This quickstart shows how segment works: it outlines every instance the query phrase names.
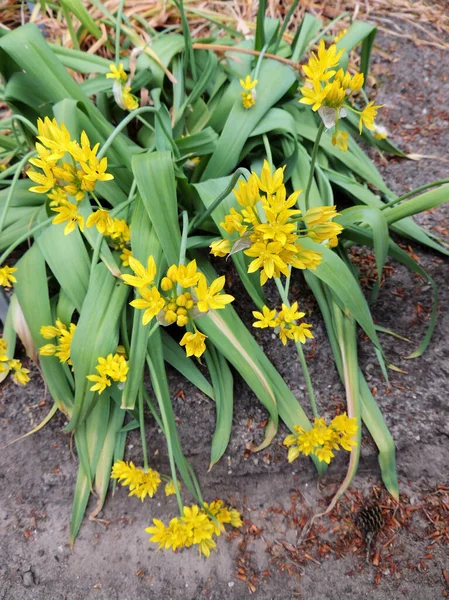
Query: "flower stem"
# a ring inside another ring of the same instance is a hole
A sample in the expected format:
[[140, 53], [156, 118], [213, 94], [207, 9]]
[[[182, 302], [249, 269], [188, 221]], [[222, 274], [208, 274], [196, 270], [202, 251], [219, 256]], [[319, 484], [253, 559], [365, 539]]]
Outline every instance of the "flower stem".
[[[315, 418], [319, 418], [319, 414], [317, 408], [315, 396], [310, 376], [301, 343], [297, 341], [296, 346], [299, 359], [303, 372], [313, 413]], [[279, 278], [275, 278], [275, 282], [283, 303], [290, 307], [288, 296], [289, 278], [288, 278], [286, 287], [284, 288]]]
[[36, 154], [36, 151], [31, 151], [23, 157], [18, 165], [11, 184], [8, 191], [8, 195], [5, 203], [3, 209], [0, 220], [0, 234], [3, 229], [6, 218], [14, 193], [17, 182], [21, 174], [22, 170], [24, 166], [32, 156]]
[[263, 134], [262, 138], [263, 140], [264, 145], [268, 163], [269, 163], [271, 170], [273, 167], [272, 154], [270, 145], [266, 134]]
[[439, 180], [419, 187], [414, 189], [407, 193], [392, 200], [379, 209], [384, 210], [391, 207], [404, 200], [416, 194], [431, 188], [439, 186], [444, 184], [449, 183], [449, 179], [442, 179], [444, 180]]
[[54, 217], [50, 217], [42, 222], [38, 224], [34, 227], [18, 238], [14, 243], [10, 245], [0, 257], [0, 265], [4, 263], [4, 262], [17, 246], [18, 246], [25, 241], [35, 233], [40, 230], [49, 225], [50, 225]]
[[308, 203], [310, 190], [314, 176], [315, 165], [319, 146], [321, 137], [323, 133], [325, 127], [323, 122], [321, 121], [317, 134], [313, 148], [311, 160], [309, 176], [305, 193], [305, 208], [307, 211], [309, 207]]
[[148, 457], [147, 450], [145, 433], [144, 412], [143, 392], [142, 388], [143, 384], [141, 384], [138, 395], [139, 411], [139, 422], [141, 438], [143, 457], [144, 469], [146, 473], [148, 469]]
[[122, 20], [122, 16], [125, 0], [120, 0], [118, 7], [116, 21], [115, 49], [115, 65], [118, 67], [120, 59], [120, 40]]

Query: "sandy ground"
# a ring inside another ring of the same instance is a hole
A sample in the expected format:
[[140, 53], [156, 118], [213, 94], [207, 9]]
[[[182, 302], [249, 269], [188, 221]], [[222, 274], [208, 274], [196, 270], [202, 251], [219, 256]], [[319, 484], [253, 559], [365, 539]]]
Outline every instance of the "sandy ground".
[[[218, 551], [207, 560], [198, 558], [194, 549], [177, 554], [157, 552], [144, 530], [154, 516], [166, 521], [177, 512], [174, 498], [157, 498], [142, 504], [120, 488], [107, 502], [101, 516], [109, 525], [86, 520], [72, 552], [68, 543], [68, 521], [77, 467], [68, 436], [63, 433], [64, 419], [57, 415], [46, 429], [1, 452], [0, 495], [0, 600], [137, 600], [145, 598], [201, 599], [280, 598], [300, 598], [311, 600], [413, 598], [417, 600], [435, 600], [449, 595], [448, 533], [449, 493], [443, 485], [449, 481], [449, 411], [447, 406], [449, 318], [447, 261], [414, 245], [413, 251], [440, 286], [440, 319], [431, 346], [424, 356], [412, 362], [402, 359], [411, 346], [383, 336], [388, 357], [408, 374], [391, 373], [391, 386], [387, 390], [370, 349], [360, 342], [361, 361], [397, 443], [402, 503], [395, 508], [381, 487], [374, 446], [367, 436], [364, 440], [360, 469], [351, 491], [330, 518], [318, 523], [303, 546], [297, 544], [302, 525], [312, 513], [326, 506], [345, 469], [343, 457], [334, 463], [318, 488], [314, 469], [306, 459], [288, 466], [281, 443], [286, 430], [281, 430], [270, 448], [254, 456], [244, 451], [247, 443], [260, 438], [266, 413], [236, 376], [235, 411], [231, 443], [224, 459], [207, 474], [210, 443], [215, 419], [213, 404], [174, 373], [169, 373], [182, 443], [200, 478], [205, 499], [222, 498], [242, 511], [245, 523], [241, 534], [218, 540]], [[449, 62], [446, 53], [405, 42], [400, 46], [383, 37], [378, 42], [391, 57], [391, 63], [377, 58], [378, 100], [386, 104], [381, 117], [395, 141], [410, 152], [447, 157], [448, 134]], [[373, 309], [376, 321], [417, 342], [422, 338], [430, 306], [430, 291], [422, 280], [390, 261], [385, 284]], [[12, 385], [4, 387], [0, 399], [1, 443], [24, 433], [43, 418], [50, 405], [38, 406], [45, 392], [35, 376], [33, 384], [19, 391]], [[320, 405], [331, 410], [344, 399], [320, 318], [312, 300], [308, 298], [318, 346], [309, 365]], [[426, 159], [419, 161], [394, 160], [385, 165], [375, 156], [390, 186], [399, 193], [449, 174], [448, 162]], [[364, 542], [354, 527], [354, 513], [367, 501], [382, 506], [387, 519], [371, 550], [367, 563]], [[269, 337], [260, 336], [259, 341], [300, 400], [304, 398], [304, 383], [292, 354]], [[147, 425], [150, 453], [154, 467], [169, 472], [162, 437], [152, 423]], [[447, 234], [448, 206], [420, 216], [417, 220], [441, 235]], [[138, 435], [128, 437], [127, 456], [139, 464], [141, 450]], [[239, 310], [247, 321], [251, 320], [250, 307], [242, 301]], [[174, 396], [183, 389], [185, 398]], [[355, 259], [364, 261], [365, 253]]]

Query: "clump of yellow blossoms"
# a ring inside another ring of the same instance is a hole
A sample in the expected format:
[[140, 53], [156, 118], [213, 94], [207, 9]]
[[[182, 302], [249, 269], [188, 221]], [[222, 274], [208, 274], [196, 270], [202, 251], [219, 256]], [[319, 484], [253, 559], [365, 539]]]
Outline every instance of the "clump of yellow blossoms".
[[355, 418], [350, 418], [344, 413], [335, 417], [328, 426], [323, 418], [316, 418], [312, 429], [307, 431], [298, 426], [294, 427], [295, 433], [288, 435], [284, 440], [284, 445], [289, 447], [288, 456], [288, 461], [293, 462], [300, 454], [309, 455], [315, 455], [319, 461], [329, 463], [334, 456], [333, 450], [345, 449], [350, 452], [357, 443], [353, 438], [357, 431], [357, 424]]
[[112, 470], [111, 478], [116, 479], [124, 486], [129, 487], [130, 492], [129, 496], [135, 496], [143, 501], [148, 495], [151, 499], [156, 492], [161, 482], [160, 474], [156, 471], [152, 469], [141, 469], [137, 467], [131, 462], [127, 462], [119, 460], [114, 463]]
[[256, 87], [259, 80], [252, 80], [249, 74], [245, 79], [240, 79], [240, 84], [244, 90], [241, 92], [242, 98], [242, 103], [244, 108], [247, 109], [251, 108], [256, 102]]
[[176, 323], [180, 327], [191, 326], [194, 331], [187, 331], [181, 340], [180, 345], [185, 347], [186, 355], [200, 357], [206, 349], [205, 342], [206, 336], [197, 330], [194, 320], [210, 310], [221, 309], [234, 300], [233, 296], [221, 293], [225, 283], [225, 276], [217, 278], [208, 286], [205, 276], [197, 270], [197, 265], [195, 259], [186, 265], [172, 265], [160, 282], [160, 290], [152, 284], [156, 276], [156, 267], [154, 259], [150, 254], [146, 268], [135, 257], [129, 256], [129, 264], [135, 275], [123, 274], [122, 278], [126, 284], [134, 286], [141, 296], [130, 303], [134, 307], [145, 311], [141, 322], [146, 326], [155, 316], [160, 324], [166, 326]]
[[337, 214], [335, 206], [324, 206], [311, 208], [303, 215], [296, 206], [301, 190], [294, 191], [288, 198], [283, 180], [285, 167], [277, 169], [273, 175], [267, 161], [264, 162], [260, 177], [252, 172], [247, 182], [239, 180], [238, 188], [233, 190], [241, 209], [232, 208], [220, 225], [228, 235], [237, 234], [232, 241], [226, 238], [212, 243], [210, 247], [213, 255], [222, 257], [241, 250], [253, 259], [248, 268], [249, 274], [260, 269], [260, 281], [263, 286], [268, 279], [289, 275], [291, 266], [298, 269], [315, 269], [321, 263], [322, 257], [321, 253], [313, 250], [305, 249], [301, 244], [301, 238], [308, 237], [319, 243], [326, 243], [332, 246], [337, 244], [337, 237], [342, 231], [342, 226], [331, 221]]
[[43, 337], [48, 340], [57, 338], [57, 344], [47, 344], [39, 348], [39, 354], [43, 356], [50, 356], [54, 355], [58, 357], [61, 363], [67, 363], [71, 365], [70, 353], [72, 340], [77, 326], [71, 322], [68, 328], [61, 320], [57, 319], [55, 325], [43, 326], [40, 328], [40, 332]]
[[126, 377], [129, 369], [128, 364], [124, 356], [118, 353], [112, 355], [112, 353], [105, 358], [103, 357], [98, 357], [98, 363], [96, 367], [98, 374], [92, 374], [85, 377], [89, 380], [95, 383], [90, 389], [92, 391], [97, 391], [100, 395], [107, 387], [111, 386], [112, 381], [122, 384], [126, 381]]
[[[56, 119], [51, 120], [47, 116], [43, 121], [38, 118], [38, 141], [35, 146], [39, 158], [32, 158], [28, 161], [41, 171], [28, 170], [27, 175], [38, 185], [30, 187], [30, 191], [48, 195], [51, 209], [58, 214], [53, 220], [53, 224], [66, 223], [64, 231], [66, 236], [78, 226], [83, 232], [84, 226], [84, 219], [78, 212], [77, 203], [85, 198], [86, 193], [94, 191], [97, 181], [108, 181], [113, 179], [112, 175], [106, 172], [107, 166], [107, 158], [97, 159], [99, 142], [91, 149], [89, 138], [85, 132], [81, 133], [80, 144], [75, 140], [71, 140], [70, 134], [64, 124], [58, 125]], [[71, 163], [61, 161], [67, 152], [71, 156]]]
[[17, 268], [5, 265], [4, 267], [0, 268], [0, 285], [4, 287], [11, 287], [17, 281], [13, 273], [17, 271]]
[[327, 129], [335, 127], [335, 133], [332, 138], [332, 143], [345, 152], [348, 147], [348, 133], [338, 131], [339, 119], [345, 117], [347, 109], [360, 115], [359, 127], [362, 134], [363, 124], [368, 130], [376, 131], [374, 122], [378, 109], [383, 105], [374, 105], [374, 102], [370, 102], [363, 111], [358, 111], [351, 106], [347, 102], [352, 94], [361, 90], [364, 83], [364, 77], [362, 73], [357, 73], [352, 76], [341, 68], [337, 70], [339, 61], [344, 50], [337, 51], [337, 44], [332, 44], [326, 50], [324, 41], [321, 40], [316, 54], [312, 53], [307, 65], [302, 66], [306, 77], [306, 85], [301, 88], [302, 96], [298, 102], [311, 105], [313, 111], [318, 111]]
[[103, 209], [98, 209], [89, 216], [86, 222], [86, 227], [89, 228], [95, 226], [99, 233], [109, 238], [114, 248], [122, 251], [120, 257], [124, 266], [129, 266], [129, 258], [132, 254], [130, 249], [128, 248], [131, 237], [130, 228], [125, 220], [110, 216], [110, 211]]
[[13, 371], [12, 377], [14, 382], [18, 384], [23, 386], [27, 384], [30, 380], [29, 375], [29, 370], [23, 367], [22, 363], [18, 360], [13, 358], [13, 359], [8, 358], [7, 353], [8, 343], [2, 338], [0, 338], [0, 373], [4, 373], [9, 371]]
[[312, 338], [314, 337], [310, 329], [313, 325], [306, 323], [302, 323], [298, 325], [297, 321], [305, 316], [305, 312], [298, 312], [298, 303], [296, 302], [289, 307], [282, 303], [282, 310], [278, 313], [275, 309], [271, 310], [266, 306], [262, 307], [262, 312], [253, 311], [253, 316], [258, 320], [252, 325], [256, 328], [273, 328], [280, 338], [283, 344], [287, 344], [288, 338], [297, 342], [305, 343], [307, 338]]
[[123, 68], [123, 64], [121, 62], [117, 68], [112, 62], [110, 65], [110, 72], [106, 73], [106, 78], [115, 80], [113, 84], [113, 92], [115, 100], [120, 107], [121, 108], [130, 111], [137, 109], [139, 105], [137, 98], [131, 94], [131, 87], [127, 86], [126, 83], [128, 78]]
[[226, 508], [220, 499], [209, 504], [205, 502], [203, 509], [196, 505], [183, 507], [183, 516], [171, 519], [168, 526], [158, 519], [153, 519], [153, 526], [149, 527], [144, 531], [152, 535], [150, 542], [159, 544], [159, 548], [171, 549], [175, 551], [182, 548], [197, 545], [200, 553], [209, 558], [211, 549], [216, 549], [216, 543], [212, 536], [218, 536], [225, 531], [224, 524], [228, 524], [237, 528], [242, 526], [241, 514], [236, 510]]

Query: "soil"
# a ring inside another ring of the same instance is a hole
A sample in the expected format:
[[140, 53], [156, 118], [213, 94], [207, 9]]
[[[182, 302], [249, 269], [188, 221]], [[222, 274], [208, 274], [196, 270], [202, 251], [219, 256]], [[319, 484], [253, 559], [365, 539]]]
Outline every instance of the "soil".
[[[311, 515], [325, 508], [345, 472], [345, 457], [338, 457], [319, 484], [311, 462], [306, 459], [288, 465], [281, 443], [286, 431], [282, 427], [270, 448], [255, 455], [248, 452], [245, 445], [261, 439], [266, 413], [242, 381], [235, 375], [235, 410], [231, 443], [224, 458], [208, 473], [210, 444], [215, 419], [213, 403], [171, 370], [169, 376], [182, 444], [200, 479], [205, 500], [221, 497], [243, 513], [244, 523], [241, 533], [219, 538], [218, 549], [209, 559], [199, 558], [193, 549], [177, 553], [159, 552], [144, 531], [154, 517], [167, 521], [176, 514], [176, 500], [159, 496], [141, 503], [121, 488], [108, 499], [98, 521], [85, 520], [73, 550], [68, 545], [68, 525], [77, 464], [62, 414], [55, 417], [45, 429], [1, 451], [0, 498], [0, 600], [137, 600], [150, 597], [181, 599], [241, 599], [253, 594], [259, 599], [298, 598], [313, 600], [410, 598], [430, 600], [449, 596], [449, 487], [449, 411], [446, 400], [449, 381], [449, 296], [446, 259], [412, 244], [410, 249], [440, 286], [440, 318], [430, 347], [423, 356], [412, 361], [403, 358], [422, 339], [429, 316], [431, 291], [424, 281], [390, 260], [384, 282], [373, 312], [376, 322], [412, 340], [412, 344], [381, 335], [388, 358], [405, 373], [392, 371], [387, 388], [370, 347], [360, 339], [360, 361], [396, 441], [401, 502], [397, 505], [388, 497], [380, 482], [375, 449], [368, 435], [364, 437], [360, 467], [350, 491], [329, 518], [321, 519], [302, 541], [298, 538]], [[447, 53], [382, 36], [377, 41], [386, 54], [375, 56], [374, 74], [379, 88], [377, 100], [385, 104], [381, 118], [393, 141], [409, 152], [442, 157], [416, 161], [389, 158], [387, 164], [374, 152], [373, 156], [391, 188], [400, 193], [448, 175], [449, 61]], [[24, 389], [5, 384], [0, 397], [1, 443], [14, 439], [42, 420], [51, 404], [35, 370], [32, 383]], [[310, 296], [303, 299], [310, 311], [317, 343], [314, 354], [308, 360], [321, 411], [332, 414], [345, 397], [336, 372], [320, 316]], [[304, 407], [307, 403], [304, 382], [292, 353], [267, 335], [257, 338]], [[368, 505], [381, 506], [384, 523], [367, 552], [365, 541], [355, 523], [359, 508]], [[169, 473], [162, 434], [148, 418], [148, 439], [152, 466]], [[449, 204], [417, 217], [417, 221], [447, 240]], [[126, 456], [138, 465], [142, 456], [139, 436], [132, 433], [127, 442]], [[372, 270], [369, 253], [359, 250], [353, 255], [370, 278]], [[242, 298], [237, 309], [249, 323], [251, 308]], [[303, 296], [300, 279], [293, 288]]]

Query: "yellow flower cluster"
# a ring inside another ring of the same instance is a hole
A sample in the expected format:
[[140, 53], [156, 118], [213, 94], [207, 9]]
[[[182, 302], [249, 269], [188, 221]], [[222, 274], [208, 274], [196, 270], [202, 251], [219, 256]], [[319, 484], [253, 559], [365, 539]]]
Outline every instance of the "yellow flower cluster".
[[112, 355], [112, 353], [105, 358], [103, 357], [98, 357], [98, 363], [96, 367], [98, 374], [92, 374], [85, 377], [89, 380], [95, 383], [90, 389], [92, 391], [96, 391], [100, 394], [108, 387], [111, 385], [112, 381], [122, 383], [126, 381], [127, 374], [129, 369], [128, 364], [124, 356], [118, 353]]
[[160, 282], [160, 287], [162, 294], [156, 286], [152, 285], [156, 275], [156, 266], [153, 256], [149, 255], [146, 268], [135, 257], [129, 256], [129, 264], [135, 275], [123, 274], [122, 278], [125, 283], [136, 288], [141, 296], [130, 303], [133, 307], [144, 311], [142, 321], [145, 326], [156, 316], [161, 325], [167, 326], [176, 323], [180, 328], [190, 324], [195, 332], [186, 331], [179, 344], [185, 347], [186, 355], [200, 357], [206, 349], [205, 342], [206, 336], [197, 330], [194, 319], [211, 310], [221, 309], [234, 300], [233, 296], [221, 293], [225, 283], [225, 276], [217, 278], [208, 287], [206, 277], [197, 270], [197, 265], [195, 259], [187, 265], [172, 265]]
[[[291, 266], [300, 269], [316, 269], [322, 259], [322, 253], [306, 249], [301, 245], [300, 237], [309, 237], [320, 243], [334, 241], [343, 229], [339, 224], [331, 222], [337, 214], [334, 206], [330, 207], [325, 206], [309, 209], [303, 216], [300, 210], [295, 208], [301, 190], [295, 191], [288, 198], [283, 180], [285, 167], [277, 169], [273, 175], [267, 161], [264, 162], [260, 177], [253, 172], [247, 181], [239, 181], [238, 188], [233, 190], [238, 202], [242, 208], [239, 212], [233, 207], [220, 225], [228, 235], [238, 234], [238, 240], [233, 245], [228, 238], [213, 242], [210, 247], [213, 255], [222, 257], [230, 252], [234, 253], [241, 250], [253, 259], [248, 268], [249, 274], [260, 269], [260, 281], [263, 286], [269, 278], [278, 278], [282, 275], [289, 276]], [[304, 227], [299, 228], [302, 220]]]
[[357, 443], [353, 438], [357, 431], [357, 424], [355, 418], [350, 418], [344, 413], [335, 417], [328, 426], [323, 418], [318, 418], [314, 420], [314, 425], [312, 429], [307, 431], [298, 426], [294, 427], [295, 433], [288, 435], [284, 440], [284, 445], [289, 447], [288, 456], [288, 461], [292, 462], [301, 454], [307, 456], [311, 454], [315, 455], [319, 461], [329, 463], [334, 456], [333, 450], [345, 449], [350, 452]]
[[224, 524], [228, 524], [237, 528], [242, 526], [241, 514], [236, 510], [226, 508], [220, 499], [209, 504], [204, 502], [204, 507], [200, 508], [196, 505], [183, 507], [183, 517], [171, 519], [168, 526], [158, 519], [153, 519], [153, 526], [146, 528], [146, 532], [152, 535], [150, 542], [159, 544], [159, 548], [176, 550], [198, 544], [199, 553], [209, 558], [211, 549], [216, 548], [216, 543], [212, 536], [218, 536], [225, 531]]
[[251, 108], [256, 102], [256, 87], [259, 80], [252, 80], [249, 74], [245, 79], [240, 79], [240, 84], [244, 90], [241, 92], [242, 98], [242, 103], [244, 108], [247, 109]]
[[129, 111], [136, 110], [139, 106], [137, 98], [131, 94], [131, 87], [126, 85], [128, 78], [123, 68], [123, 64], [121, 62], [117, 68], [112, 62], [110, 65], [110, 72], [106, 73], [106, 78], [115, 80], [113, 84], [113, 89], [114, 97], [118, 105], [122, 108]]
[[305, 312], [298, 312], [298, 303], [296, 302], [289, 307], [282, 303], [282, 309], [278, 314], [276, 310], [271, 310], [266, 306], [262, 307], [262, 312], [257, 311], [253, 311], [253, 316], [258, 320], [252, 324], [256, 328], [273, 328], [278, 333], [283, 345], [287, 345], [287, 340], [290, 339], [303, 344], [306, 342], [306, 338], [312, 338], [314, 337], [310, 329], [313, 325], [306, 323], [302, 323], [298, 325], [297, 321], [305, 316]]
[[6, 341], [2, 338], [0, 338], [0, 373], [4, 373], [10, 370], [14, 371], [13, 372], [12, 377], [15, 383], [25, 386], [30, 380], [29, 375], [29, 370], [23, 367], [22, 363], [16, 359], [9, 359], [7, 355], [7, 349], [8, 345]]
[[160, 474], [156, 471], [150, 468], [146, 470], [138, 468], [131, 462], [119, 460], [114, 463], [112, 470], [111, 478], [116, 479], [124, 486], [129, 487], [130, 492], [129, 496], [135, 496], [143, 501], [148, 495], [151, 499], [156, 492], [161, 482]]
[[103, 209], [98, 209], [89, 216], [86, 222], [86, 227], [89, 228], [95, 226], [99, 233], [107, 237], [109, 237], [115, 249], [119, 249], [123, 251], [120, 257], [124, 266], [129, 266], [129, 257], [133, 255], [128, 247], [130, 242], [130, 228], [125, 220], [110, 216], [110, 211]]
[[[43, 121], [38, 118], [38, 141], [35, 146], [39, 158], [31, 158], [29, 162], [42, 171], [30, 169], [27, 173], [31, 180], [39, 185], [30, 187], [30, 191], [49, 195], [51, 209], [58, 214], [53, 221], [54, 224], [67, 223], [64, 230], [65, 236], [73, 231], [77, 225], [83, 230], [84, 226], [84, 219], [78, 212], [77, 204], [69, 201], [68, 197], [73, 197], [77, 203], [85, 197], [86, 192], [93, 192], [97, 181], [108, 181], [114, 178], [111, 174], [106, 173], [107, 165], [107, 158], [97, 159], [99, 142], [92, 149], [87, 135], [83, 130], [80, 140], [81, 144], [70, 138], [70, 134], [63, 123], [59, 126], [56, 119], [51, 120], [46, 116]], [[70, 155], [72, 162], [61, 162], [66, 152]]]
[[57, 338], [57, 344], [47, 344], [39, 348], [39, 354], [42, 356], [50, 356], [54, 355], [58, 357], [61, 363], [67, 363], [71, 365], [70, 353], [73, 336], [77, 326], [71, 322], [68, 327], [59, 319], [57, 319], [55, 325], [43, 326], [40, 328], [40, 332], [43, 337], [48, 340]]
[[357, 73], [353, 76], [341, 68], [337, 70], [339, 61], [344, 50], [337, 51], [337, 44], [332, 44], [326, 50], [324, 40], [321, 40], [316, 54], [312, 53], [307, 65], [302, 66], [306, 77], [306, 85], [301, 88], [302, 96], [298, 102], [311, 105], [313, 111], [318, 111], [327, 129], [335, 126], [335, 131], [331, 142], [345, 152], [348, 147], [348, 133], [338, 131], [338, 120], [346, 115], [346, 108], [360, 114], [359, 128], [361, 134], [363, 125], [371, 130], [375, 130], [374, 120], [381, 105], [376, 106], [371, 101], [361, 113], [345, 103], [353, 93], [358, 91], [363, 87], [364, 77], [362, 73]]
[[0, 285], [4, 287], [11, 287], [17, 281], [13, 273], [17, 271], [17, 268], [5, 265], [4, 267], [0, 268]]

